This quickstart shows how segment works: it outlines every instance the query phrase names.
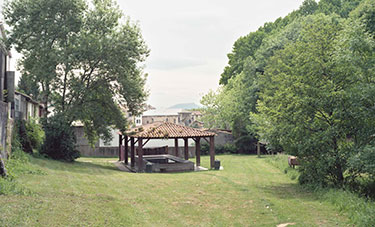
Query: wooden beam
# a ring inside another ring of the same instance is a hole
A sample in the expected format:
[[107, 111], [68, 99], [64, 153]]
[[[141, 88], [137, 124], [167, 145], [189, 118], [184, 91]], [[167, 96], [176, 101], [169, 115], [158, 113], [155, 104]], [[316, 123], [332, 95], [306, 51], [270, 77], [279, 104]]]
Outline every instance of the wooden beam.
[[209, 144], [210, 143], [208, 139], [205, 137], [202, 138]]
[[143, 145], [142, 147], [143, 143], [142, 138], [138, 138], [138, 152], [137, 150], [138, 156], [138, 164], [137, 162], [138, 168], [138, 172], [143, 172]]
[[184, 154], [185, 160], [188, 160], [189, 159], [188, 150], [188, 138], [184, 138]]
[[119, 150], [117, 151], [119, 151], [118, 155], [119, 153], [118, 157], [119, 155], [119, 161], [123, 161], [123, 157], [122, 152], [123, 151], [122, 146], [122, 135], [119, 135]]
[[142, 148], [143, 147], [148, 143], [150, 139], [148, 139], [142, 144]]
[[178, 147], [178, 138], [175, 138], [175, 155], [177, 158], [179, 154]]
[[197, 137], [196, 140], [195, 145], [196, 143], [196, 166], [200, 166], [200, 158], [201, 152], [200, 147], [201, 149], [200, 144], [200, 137]]
[[134, 137], [129, 138], [131, 139], [131, 167], [134, 167], [135, 165], [135, 148]]
[[214, 144], [215, 137], [213, 136], [211, 137], [210, 138], [210, 152], [209, 150], [210, 156], [210, 165], [211, 169], [214, 168], [215, 158], [215, 142]]
[[258, 140], [257, 145], [257, 152], [258, 158], [262, 157], [260, 155], [260, 143]]
[[129, 140], [128, 136], [125, 136], [125, 141], [124, 139], [125, 143], [125, 164], [128, 164], [129, 148], [128, 144]]

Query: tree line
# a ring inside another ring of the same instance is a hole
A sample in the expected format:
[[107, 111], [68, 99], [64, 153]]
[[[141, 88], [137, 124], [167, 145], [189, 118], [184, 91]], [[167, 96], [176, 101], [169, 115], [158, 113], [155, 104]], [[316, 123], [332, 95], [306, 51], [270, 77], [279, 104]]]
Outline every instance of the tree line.
[[256, 141], [260, 140], [266, 145], [268, 150], [281, 151], [298, 156], [301, 162], [299, 181], [304, 184], [346, 186], [365, 181], [375, 182], [375, 51], [375, 0], [322, 0], [317, 3], [313, 0], [305, 0], [299, 9], [273, 22], [265, 24], [256, 31], [238, 39], [234, 44], [232, 52], [228, 54], [229, 62], [220, 78], [221, 87], [216, 91], [211, 91], [202, 98], [201, 102], [204, 107], [204, 116], [203, 120], [207, 127], [219, 127], [233, 130], [237, 147], [244, 152], [250, 152]]

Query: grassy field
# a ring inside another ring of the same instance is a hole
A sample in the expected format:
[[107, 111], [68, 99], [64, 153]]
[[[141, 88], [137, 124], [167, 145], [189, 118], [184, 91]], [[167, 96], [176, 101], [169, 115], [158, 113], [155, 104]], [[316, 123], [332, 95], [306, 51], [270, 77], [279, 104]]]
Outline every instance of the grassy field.
[[[253, 156], [222, 155], [218, 157], [225, 169], [221, 171], [213, 171], [167, 174], [138, 174], [122, 172], [116, 169], [112, 162], [116, 159], [90, 158], [80, 158], [76, 163], [64, 163], [43, 159], [31, 158], [31, 168], [39, 171], [32, 171], [17, 178], [18, 183], [25, 187], [26, 195], [0, 195], [0, 226], [274, 226], [285, 223], [296, 223], [296, 226], [347, 226], [349, 220], [345, 215], [341, 215], [332, 203], [319, 199], [316, 194], [307, 192], [298, 187], [293, 180], [264, 159]], [[202, 157], [202, 166], [208, 166], [209, 157]]]

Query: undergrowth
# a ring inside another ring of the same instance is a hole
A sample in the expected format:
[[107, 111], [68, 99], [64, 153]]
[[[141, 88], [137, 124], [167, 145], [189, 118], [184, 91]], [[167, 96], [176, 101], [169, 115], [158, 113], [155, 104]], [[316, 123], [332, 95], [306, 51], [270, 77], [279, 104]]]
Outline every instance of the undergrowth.
[[22, 146], [18, 137], [17, 133], [13, 132], [12, 143], [12, 150], [10, 156], [8, 160], [6, 160], [5, 166], [7, 170], [7, 177], [3, 178], [0, 177], [0, 195], [19, 194], [26, 195], [32, 193], [17, 182], [17, 178], [22, 175], [29, 174], [37, 174], [42, 175], [47, 174], [38, 168], [30, 165], [30, 161], [31, 155], [27, 154], [22, 150]]
[[[360, 191], [358, 193], [343, 189], [331, 188], [325, 188], [310, 186], [304, 186], [305, 190], [313, 191], [316, 196], [321, 200], [328, 201], [337, 207], [339, 211], [347, 215], [352, 223], [356, 226], [373, 226], [375, 222], [375, 201], [367, 197], [360, 196]], [[276, 155], [266, 159], [267, 162], [279, 169], [289, 176], [293, 180], [298, 178], [299, 175], [297, 166], [296, 169], [289, 167], [288, 162], [288, 155]]]

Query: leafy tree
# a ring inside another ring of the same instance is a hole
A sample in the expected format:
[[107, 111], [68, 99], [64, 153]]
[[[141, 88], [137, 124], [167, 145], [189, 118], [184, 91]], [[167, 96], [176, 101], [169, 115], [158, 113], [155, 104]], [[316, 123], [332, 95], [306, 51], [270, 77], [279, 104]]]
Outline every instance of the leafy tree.
[[24, 75], [26, 76], [21, 76], [21, 77], [18, 83], [18, 90], [22, 92], [27, 95], [31, 96], [33, 99], [38, 100], [39, 100], [40, 96], [39, 98], [41, 91], [40, 93], [39, 85], [36, 81], [35, 79], [31, 78], [31, 75]]
[[109, 127], [115, 127], [121, 130], [126, 129], [126, 121], [119, 107], [124, 106], [133, 114], [137, 114], [141, 109], [147, 95], [144, 88], [145, 80], [140, 63], [144, 61], [149, 52], [142, 38], [138, 26], [125, 19], [118, 7], [112, 0], [96, 0], [88, 4], [83, 0], [15, 0], [6, 2], [4, 11], [5, 19], [12, 29], [10, 33], [10, 42], [23, 56], [21, 63], [23, 74], [41, 87], [41, 96], [47, 106], [52, 106], [55, 113], [63, 113], [68, 124], [74, 121], [79, 120], [84, 123], [87, 136], [92, 143], [100, 136], [108, 140], [110, 138]]
[[299, 13], [303, 16], [311, 15], [315, 13], [318, 9], [318, 3], [314, 0], [305, 0], [302, 4], [299, 9]]
[[248, 57], [253, 57], [257, 49], [258, 49], [266, 35], [260, 28], [259, 30], [248, 35], [244, 37], [239, 38], [234, 44], [232, 53], [228, 54], [229, 62], [229, 66], [226, 66], [222, 75], [220, 79], [220, 84], [224, 84], [224, 85], [228, 83], [229, 79], [241, 73], [243, 69], [245, 59]]
[[295, 43], [287, 45], [285, 49], [278, 51], [266, 68], [265, 76], [260, 80], [261, 86], [260, 99], [258, 108], [259, 112], [255, 117], [261, 135], [267, 140], [280, 145], [291, 154], [299, 156], [302, 162], [300, 182], [305, 183], [317, 183], [324, 185], [331, 183], [341, 186], [355, 175], [347, 173], [350, 169], [349, 160], [373, 141], [375, 116], [370, 103], [375, 103], [373, 82], [374, 78], [370, 72], [373, 66], [373, 43], [359, 25], [354, 23], [349, 23], [342, 29], [343, 22], [336, 16], [326, 16], [319, 14], [307, 18], [303, 25], [300, 37]]
[[222, 89], [219, 88], [216, 92], [211, 90], [207, 94], [202, 97], [201, 101], [200, 101], [203, 106], [204, 107], [200, 110], [202, 111], [202, 115], [201, 119], [203, 122], [205, 127], [209, 128], [213, 128], [230, 129], [230, 124], [228, 120], [229, 118], [223, 115], [228, 111], [224, 111], [224, 107], [223, 103], [224, 99], [224, 95], [222, 93]]
[[349, 16], [350, 12], [354, 10], [359, 4], [359, 3], [364, 0], [320, 0], [317, 12], [319, 13], [323, 13], [327, 15], [334, 13], [344, 18], [346, 18]]
[[351, 18], [354, 19], [359, 20], [362, 25], [365, 26], [365, 31], [370, 33], [371, 35], [375, 37], [375, 1], [373, 0], [364, 0], [351, 14]]

